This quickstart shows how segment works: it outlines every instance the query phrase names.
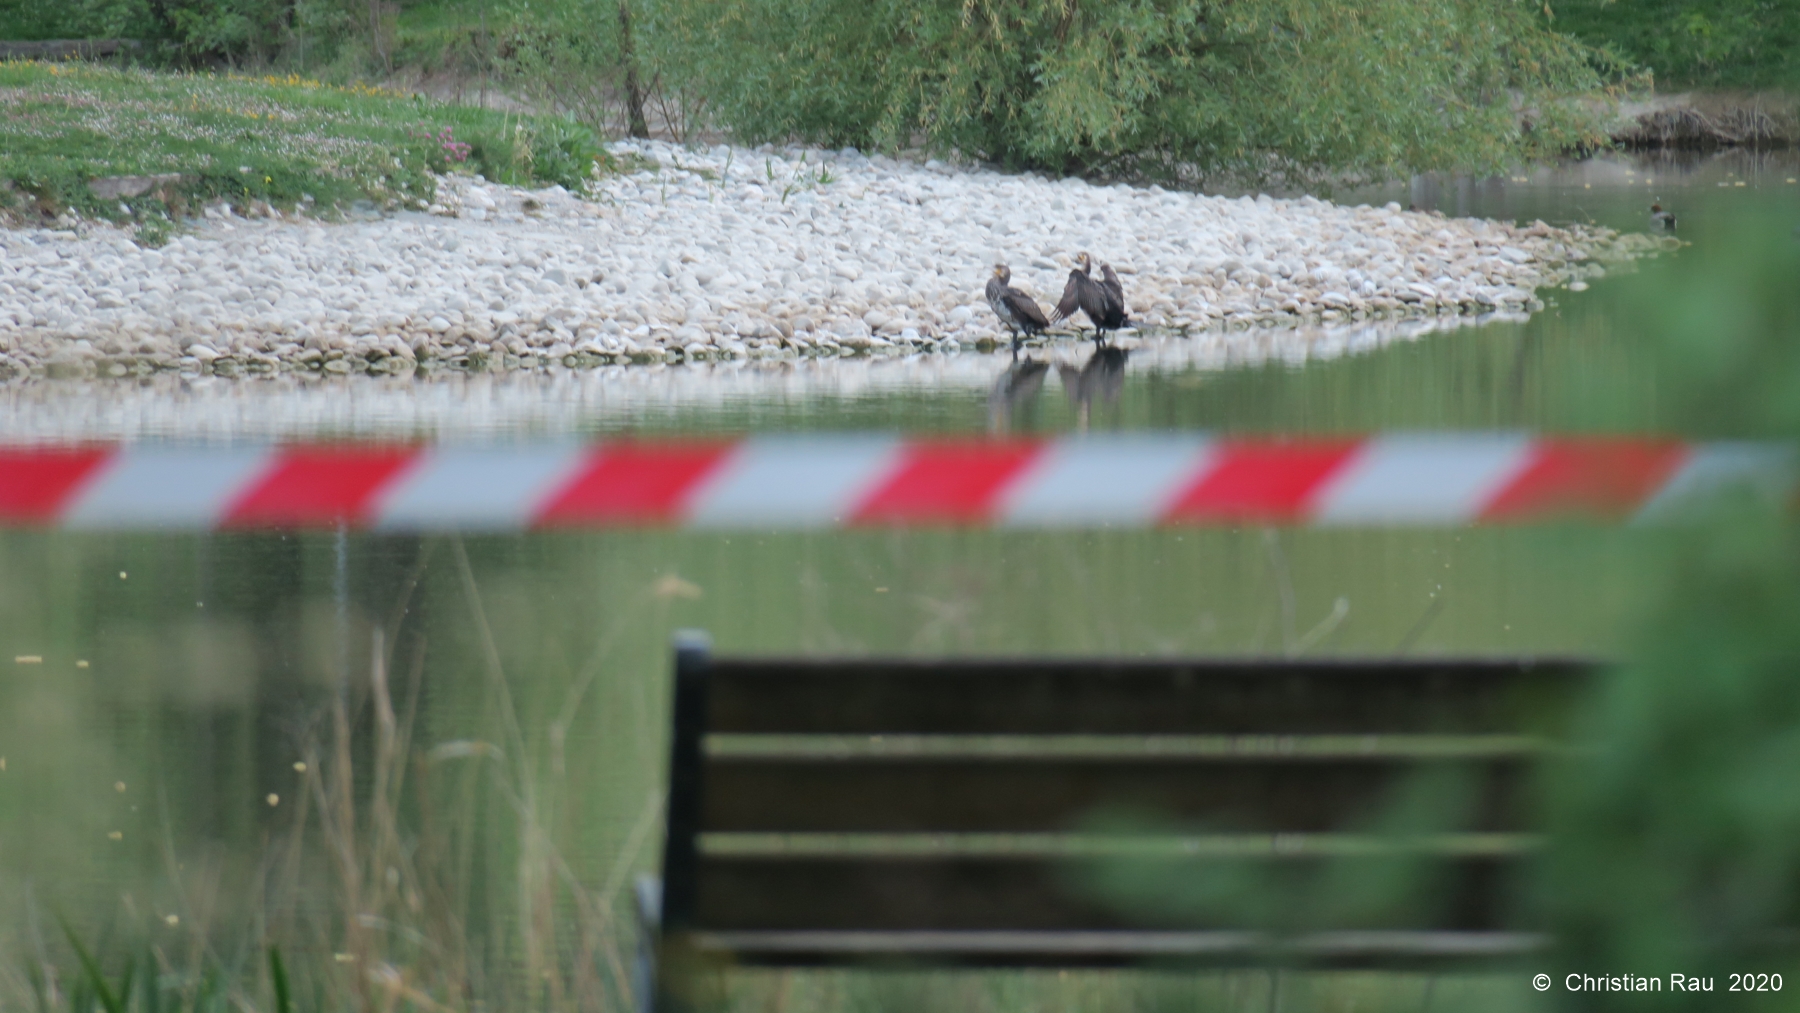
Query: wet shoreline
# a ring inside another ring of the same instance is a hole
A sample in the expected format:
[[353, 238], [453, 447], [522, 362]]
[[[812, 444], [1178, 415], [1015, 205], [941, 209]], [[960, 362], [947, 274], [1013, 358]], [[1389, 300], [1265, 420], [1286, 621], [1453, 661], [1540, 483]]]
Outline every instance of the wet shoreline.
[[[552, 437], [675, 423], [697, 411], [770, 402], [805, 403], [822, 398], [885, 398], [913, 391], [987, 398], [990, 416], [1019, 399], [1021, 391], [1005, 389], [1017, 361], [1074, 377], [1096, 359], [1091, 340], [1061, 340], [1028, 348], [1016, 361], [1004, 349], [900, 356], [725, 361], [482, 372], [443, 370], [379, 377], [344, 377], [290, 372], [232, 377], [166, 374], [135, 378], [47, 378], [0, 381], [0, 430], [13, 442], [184, 440], [257, 442], [347, 437], [412, 440], [483, 441], [521, 436]], [[1190, 334], [1125, 332], [1116, 342], [1122, 370], [1134, 375], [1195, 375], [1276, 364], [1290, 366], [1332, 361], [1456, 330], [1530, 319], [1527, 314], [1488, 314], [1327, 326], [1220, 328]]]

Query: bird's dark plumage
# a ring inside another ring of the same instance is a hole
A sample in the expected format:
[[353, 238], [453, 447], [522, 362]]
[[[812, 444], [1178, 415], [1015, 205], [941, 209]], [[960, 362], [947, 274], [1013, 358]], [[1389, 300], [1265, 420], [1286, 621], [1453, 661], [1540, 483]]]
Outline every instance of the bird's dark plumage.
[[1041, 308], [1030, 296], [1010, 286], [1010, 269], [1005, 265], [996, 265], [992, 276], [986, 285], [985, 294], [989, 305], [1012, 334], [1012, 350], [1016, 355], [1024, 338], [1041, 332], [1051, 325]]
[[1103, 342], [1107, 331], [1113, 331], [1130, 323], [1123, 297], [1121, 285], [1109, 266], [1102, 265], [1102, 280], [1096, 281], [1091, 275], [1092, 261], [1088, 253], [1083, 252], [1077, 256], [1077, 267], [1071, 270], [1063, 295], [1056, 307], [1052, 319], [1057, 322], [1069, 318], [1078, 310], [1084, 313], [1095, 327], [1095, 339], [1097, 343]]
[[1651, 220], [1665, 229], [1672, 230], [1676, 228], [1676, 219], [1673, 214], [1664, 210], [1659, 203], [1652, 203], [1651, 208]]
[[1118, 307], [1121, 316], [1125, 315], [1125, 302], [1121, 282], [1111, 265], [1103, 262], [1099, 265], [1102, 273], [1102, 284], [1107, 290]]

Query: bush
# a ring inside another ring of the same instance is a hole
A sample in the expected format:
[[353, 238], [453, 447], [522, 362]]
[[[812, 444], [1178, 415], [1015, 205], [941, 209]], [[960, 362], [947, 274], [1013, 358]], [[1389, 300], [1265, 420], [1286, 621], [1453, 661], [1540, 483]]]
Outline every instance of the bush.
[[264, 63], [277, 52], [285, 35], [284, 6], [275, 0], [174, 0], [168, 3], [153, 3], [149, 0], [78, 0], [77, 9], [81, 11], [88, 31], [94, 35], [135, 38], [148, 44], [147, 57], [157, 62], [177, 62], [190, 65], [212, 62], [239, 64], [247, 62]]
[[1556, 5], [1557, 26], [1597, 46], [1604, 46], [1653, 72], [1657, 84], [1665, 88], [1752, 88], [1800, 86], [1800, 4], [1792, 0], [1639, 0], [1629, 5], [1612, 0], [1577, 0]]
[[194, 68], [322, 67], [350, 53], [384, 55], [391, 47], [392, 22], [396, 4], [363, 0], [75, 0], [66, 7], [65, 23], [76, 36], [133, 38], [147, 44], [140, 58], [153, 65]]
[[689, 69], [721, 122], [751, 142], [796, 136], [830, 145], [953, 149], [1010, 166], [1065, 172], [1112, 171], [1176, 177], [1188, 172], [1309, 173], [1325, 170], [1373, 174], [1430, 169], [1489, 170], [1598, 139], [1596, 119], [1572, 99], [1600, 87], [1613, 66], [1602, 56], [1550, 30], [1538, 8], [1497, 0], [1379, 0], [1374, 3], [1180, 0], [1081, 5], [1059, 0], [696, 0], [657, 7], [645, 18], [658, 64]]
[[77, 11], [73, 11], [65, 5], [41, 3], [0, 4], [0, 39], [19, 41], [34, 41], [83, 37], [88, 29]]
[[556, 183], [575, 193], [593, 176], [596, 163], [610, 171], [613, 160], [590, 130], [578, 123], [561, 117], [516, 117], [463, 107], [438, 106], [432, 109], [439, 123], [450, 122], [434, 131], [424, 124], [414, 130], [430, 168], [439, 172], [458, 168], [476, 172], [493, 181], [524, 186], [535, 186]]
[[622, 61], [617, 0], [564, 0], [552, 3], [521, 1], [503, 9], [497, 50], [502, 72], [539, 105], [572, 116], [594, 130], [624, 129], [624, 123], [615, 122]]
[[585, 182], [592, 177], [595, 163], [607, 164], [611, 160], [592, 132], [584, 126], [567, 120], [547, 118], [538, 122], [532, 141], [532, 155], [531, 175], [537, 179], [558, 184], [573, 192], [580, 192]]

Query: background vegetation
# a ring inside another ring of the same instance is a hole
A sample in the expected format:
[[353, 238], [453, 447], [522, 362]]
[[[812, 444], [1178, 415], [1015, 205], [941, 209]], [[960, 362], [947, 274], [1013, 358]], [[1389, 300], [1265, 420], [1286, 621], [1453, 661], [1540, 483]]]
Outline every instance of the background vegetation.
[[1557, 32], [1539, 8], [1503, 0], [1348, 2], [1153, 0], [1130, 4], [1082, 5], [1055, 0], [925, 0], [514, 0], [500, 4], [419, 3], [406, 8], [377, 0], [78, 0], [64, 17], [40, 16], [33, 31], [142, 38], [146, 59], [163, 65], [298, 69], [336, 80], [474, 76], [598, 131], [644, 133], [653, 126], [684, 138], [702, 126], [728, 130], [744, 141], [797, 139], [834, 146], [951, 150], [1016, 167], [1177, 177], [1224, 172], [1245, 175], [1383, 174], [1420, 169], [1491, 170], [1597, 140], [1595, 107], [1577, 100], [1622, 80], [1618, 63]]
[[1554, 4], [1555, 26], [1652, 72], [1659, 90], [1710, 89], [1794, 89], [1800, 86], [1800, 3], [1795, 0], [1567, 0]]
[[1490, 168], [1593, 140], [1593, 122], [1568, 100], [1600, 88], [1603, 78], [1582, 47], [1548, 30], [1539, 14], [1510, 2], [1293, 3], [1261, 0], [1225, 4], [1179, 0], [1088, 7], [1054, 0], [904, 3], [843, 0], [702, 0], [677, 7], [693, 41], [693, 65], [720, 119], [750, 139], [800, 135], [833, 144], [903, 148], [916, 140], [1009, 165], [1068, 171], [1123, 171], [1159, 177], [1225, 171], [1251, 176], [1318, 171], [1384, 174], [1408, 168]]
[[599, 135], [662, 131], [684, 139], [705, 128], [728, 130], [749, 141], [796, 139], [832, 145], [950, 150], [1022, 168], [1157, 175], [1383, 174], [1431, 169], [1488, 171], [1600, 140], [1594, 106], [1573, 99], [1653, 78], [1660, 88], [1781, 88], [1800, 81], [1800, 0], [1575, 0], [1547, 5], [1486, 0], [1297, 3], [1292, 0], [1153, 0], [1088, 6], [1059, 0], [926, 0], [316, 0], [82, 0], [50, 5], [11, 0], [0, 7], [0, 38], [131, 37], [148, 43], [138, 58], [160, 67], [295, 71], [337, 82], [406, 82], [483, 100], [501, 94], [569, 117]]

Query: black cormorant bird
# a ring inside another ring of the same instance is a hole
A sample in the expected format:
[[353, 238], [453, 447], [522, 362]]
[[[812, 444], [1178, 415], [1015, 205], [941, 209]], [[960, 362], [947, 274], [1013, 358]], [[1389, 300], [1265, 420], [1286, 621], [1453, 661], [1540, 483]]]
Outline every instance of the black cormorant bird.
[[1653, 203], [1650, 209], [1652, 222], [1668, 230], [1676, 229], [1676, 219], [1673, 214], [1664, 210], [1659, 203]]
[[989, 305], [1012, 334], [1012, 352], [1016, 355], [1025, 337], [1040, 333], [1050, 325], [1041, 308], [1030, 296], [1010, 286], [1010, 268], [1003, 264], [994, 266], [993, 274], [986, 286], [985, 293]]
[[1052, 321], [1059, 322], [1070, 317], [1078, 310], [1086, 314], [1095, 327], [1096, 345], [1103, 343], [1107, 332], [1115, 330], [1130, 323], [1122, 295], [1122, 289], [1109, 267], [1102, 266], [1103, 281], [1097, 281], [1091, 276], [1092, 262], [1089, 253], [1083, 252], [1077, 256], [1077, 267], [1071, 270], [1064, 292], [1052, 316]]

